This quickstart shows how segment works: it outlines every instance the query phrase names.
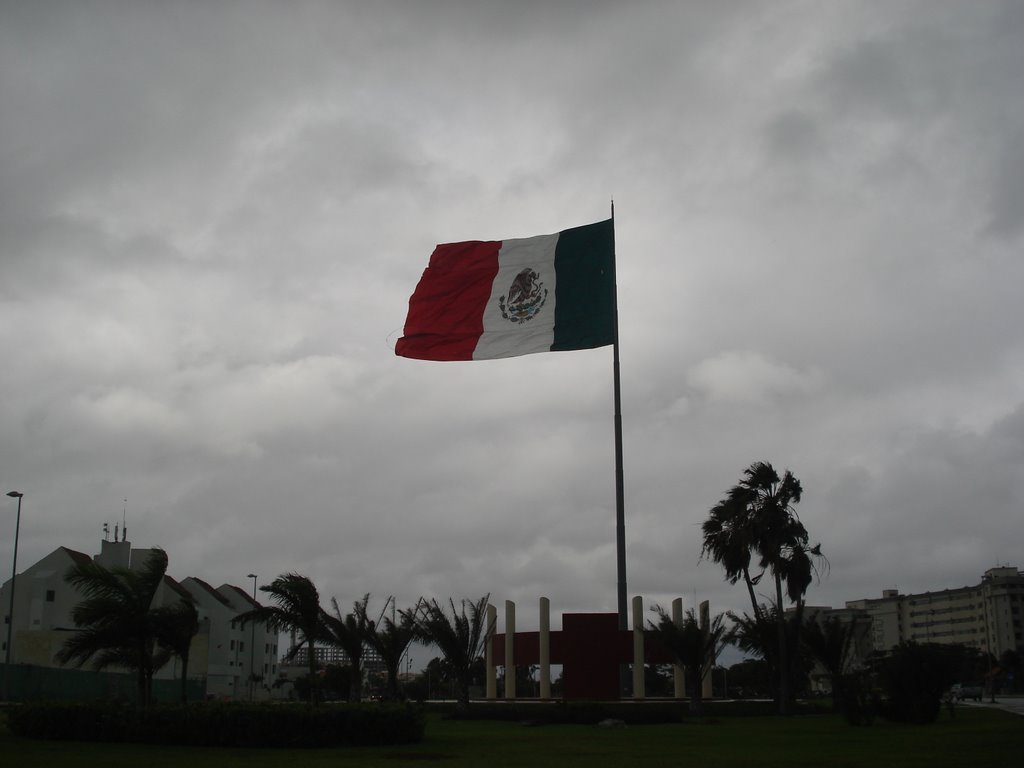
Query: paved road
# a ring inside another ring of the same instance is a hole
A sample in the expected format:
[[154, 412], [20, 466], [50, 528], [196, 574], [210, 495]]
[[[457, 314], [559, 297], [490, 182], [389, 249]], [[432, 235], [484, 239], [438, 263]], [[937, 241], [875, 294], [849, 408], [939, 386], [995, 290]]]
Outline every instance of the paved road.
[[962, 703], [969, 706], [992, 707], [1001, 709], [1021, 715], [1024, 715], [1024, 697], [1016, 696], [1005, 697], [997, 696], [994, 703], [987, 697], [980, 702], [964, 702]]

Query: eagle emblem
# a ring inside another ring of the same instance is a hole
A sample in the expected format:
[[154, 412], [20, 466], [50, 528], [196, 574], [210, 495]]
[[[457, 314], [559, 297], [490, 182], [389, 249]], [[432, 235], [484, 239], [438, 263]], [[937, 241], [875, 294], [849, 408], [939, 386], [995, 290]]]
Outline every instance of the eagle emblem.
[[517, 274], [506, 294], [499, 297], [499, 306], [503, 318], [515, 324], [522, 324], [536, 316], [545, 303], [548, 295], [548, 289], [541, 283], [539, 273], [527, 267]]

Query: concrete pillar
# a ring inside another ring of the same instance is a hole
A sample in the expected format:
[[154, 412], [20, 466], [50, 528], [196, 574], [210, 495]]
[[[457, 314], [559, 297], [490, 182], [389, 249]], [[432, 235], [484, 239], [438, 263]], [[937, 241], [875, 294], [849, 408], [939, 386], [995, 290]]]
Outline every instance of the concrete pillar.
[[[678, 699], [685, 698], [686, 694], [685, 689], [685, 669], [679, 664], [673, 665], [674, 697]], [[683, 623], [683, 617], [682, 598], [677, 598], [672, 601], [671, 610], [672, 619], [673, 623], [677, 628], [681, 628]]]
[[515, 609], [515, 603], [506, 599], [505, 604], [505, 647], [504, 651], [505, 659], [505, 699], [516, 699], [516, 680], [514, 660]]
[[[496, 662], [494, 658], [493, 637], [493, 631], [490, 632], [485, 647], [486, 691], [485, 695], [488, 700], [496, 699]], [[496, 607], [492, 604], [488, 604], [486, 608], [486, 625], [491, 631], [496, 626], [497, 620], [497, 612]]]
[[539, 663], [540, 685], [539, 697], [543, 700], [551, 699], [550, 650], [550, 602], [548, 598], [542, 596], [539, 601]]
[[641, 596], [635, 596], [632, 601], [633, 625], [633, 699], [645, 699], [644, 662], [643, 606], [643, 600]]
[[[699, 682], [702, 686], [702, 694], [703, 698], [708, 699], [712, 698], [712, 686], [711, 665], [705, 669], [703, 680]], [[704, 631], [708, 631], [710, 622], [709, 605], [709, 601], [704, 601], [700, 603], [700, 626]]]

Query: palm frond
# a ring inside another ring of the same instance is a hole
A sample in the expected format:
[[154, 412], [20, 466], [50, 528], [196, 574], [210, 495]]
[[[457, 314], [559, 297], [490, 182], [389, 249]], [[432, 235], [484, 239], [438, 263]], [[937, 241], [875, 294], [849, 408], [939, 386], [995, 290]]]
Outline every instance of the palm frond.
[[485, 643], [493, 633], [494, 627], [486, 618], [486, 611], [489, 600], [489, 594], [475, 601], [463, 598], [458, 606], [449, 598], [450, 613], [434, 599], [428, 601], [421, 598], [414, 613], [415, 636], [419, 643], [436, 645], [452, 668], [460, 692], [459, 701], [461, 706], [468, 706], [468, 692], [472, 666], [483, 654]]

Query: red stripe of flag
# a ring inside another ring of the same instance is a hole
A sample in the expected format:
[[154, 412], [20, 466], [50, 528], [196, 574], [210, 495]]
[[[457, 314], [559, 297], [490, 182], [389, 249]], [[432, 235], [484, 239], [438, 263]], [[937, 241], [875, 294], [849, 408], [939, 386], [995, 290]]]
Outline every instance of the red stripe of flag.
[[409, 311], [404, 329], [404, 336], [397, 341], [395, 353], [404, 357], [433, 360], [471, 360], [478, 340], [483, 331], [483, 315], [498, 268], [498, 255], [502, 241], [470, 241], [438, 245], [432, 254], [428, 266], [409, 301]]

